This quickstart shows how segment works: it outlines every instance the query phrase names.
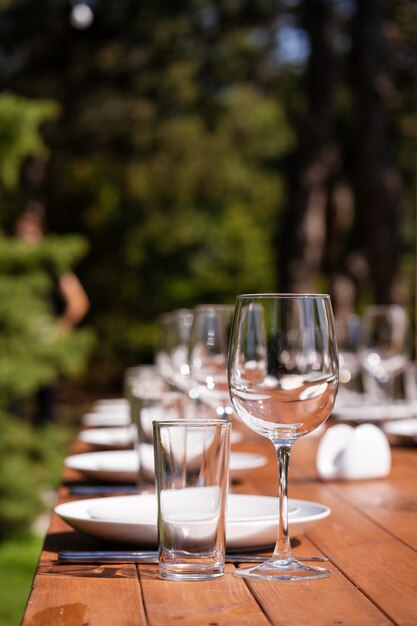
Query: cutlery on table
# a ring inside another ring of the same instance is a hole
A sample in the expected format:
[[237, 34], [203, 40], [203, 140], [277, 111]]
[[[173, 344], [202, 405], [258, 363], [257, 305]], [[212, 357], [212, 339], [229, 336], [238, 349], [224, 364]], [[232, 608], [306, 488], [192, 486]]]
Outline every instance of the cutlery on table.
[[[158, 563], [158, 551], [144, 551], [140, 552], [136, 551], [62, 551], [58, 553], [58, 563], [110, 563]], [[226, 561], [231, 563], [258, 562], [263, 562], [270, 558], [270, 556], [238, 553], [226, 554]], [[310, 557], [298, 557], [300, 561], [318, 562], [329, 561], [327, 557], [314, 556]]]

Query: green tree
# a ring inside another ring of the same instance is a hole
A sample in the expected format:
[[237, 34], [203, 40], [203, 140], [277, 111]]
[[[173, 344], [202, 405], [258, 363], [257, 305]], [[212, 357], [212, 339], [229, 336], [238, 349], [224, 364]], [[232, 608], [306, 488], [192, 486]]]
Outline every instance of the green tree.
[[0, 407], [5, 407], [16, 399], [28, 397], [42, 386], [54, 381], [59, 375], [67, 376], [77, 374], [82, 370], [91, 346], [92, 337], [90, 331], [78, 330], [64, 333], [59, 330], [52, 306], [50, 295], [53, 288], [52, 281], [54, 275], [65, 272], [85, 253], [86, 245], [84, 241], [75, 237], [48, 237], [36, 246], [28, 246], [24, 243], [9, 237], [0, 237]]
[[236, 3], [185, 0], [177, 2], [142, 2], [102, 0], [95, 5], [96, 20], [88, 31], [76, 31], [67, 20], [70, 6], [43, 0], [24, 0], [6, 13], [12, 28], [3, 45], [10, 56], [19, 55], [18, 43], [27, 52], [11, 82], [20, 92], [43, 97], [55, 95], [63, 113], [45, 134], [52, 155], [44, 183], [49, 222], [55, 231], [81, 230], [91, 240], [91, 253], [79, 269], [92, 303], [90, 316], [99, 334], [96, 366], [92, 370], [107, 376], [106, 362], [119, 372], [127, 363], [152, 357], [155, 319], [160, 312], [205, 301], [233, 301], [238, 291], [274, 289], [277, 281], [273, 233], [284, 193], [281, 163], [293, 140], [282, 105], [272, 87], [268, 64], [275, 33], [271, 26], [277, 5], [270, 1]]
[[[91, 334], [85, 330], [60, 334], [51, 306], [51, 275], [67, 271], [86, 251], [86, 242], [80, 237], [46, 237], [39, 245], [29, 246], [0, 232], [0, 539], [27, 530], [34, 516], [43, 506], [40, 491], [41, 487], [58, 481], [63, 447], [69, 440], [65, 430], [49, 427], [41, 433], [34, 431], [28, 423], [6, 414], [13, 402], [26, 398], [61, 374], [68, 375], [78, 373], [85, 363], [92, 339]], [[58, 106], [50, 101], [36, 101], [5, 93], [0, 96], [0, 193], [8, 210], [1, 214], [3, 224], [15, 215], [22, 200], [20, 184], [22, 167], [29, 157], [46, 157], [47, 151], [40, 132], [42, 122], [56, 117]]]

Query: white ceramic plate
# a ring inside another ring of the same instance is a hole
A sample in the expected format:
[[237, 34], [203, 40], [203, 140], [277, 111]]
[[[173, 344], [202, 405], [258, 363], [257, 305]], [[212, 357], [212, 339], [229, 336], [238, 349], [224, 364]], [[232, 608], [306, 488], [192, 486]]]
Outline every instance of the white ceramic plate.
[[127, 400], [123, 398], [113, 398], [111, 399], [101, 399], [96, 401], [93, 406], [95, 411], [110, 411], [122, 409], [129, 409], [129, 404]]
[[[79, 471], [93, 478], [110, 482], [119, 482], [134, 483], [137, 481], [138, 463], [137, 453], [133, 450], [106, 451], [86, 453], [74, 455], [66, 458], [65, 463], [66, 467]], [[242, 472], [260, 467], [266, 464], [267, 460], [264, 456], [256, 454], [250, 453], [231, 452], [230, 459], [230, 472], [232, 477], [238, 475]], [[153, 446], [149, 445], [146, 449], [144, 457], [143, 463], [147, 471], [152, 471], [153, 467]]]
[[[93, 428], [81, 431], [78, 436], [79, 440], [90, 445], [94, 445], [104, 448], [132, 448], [135, 438], [135, 428], [132, 429], [130, 426], [121, 426], [123, 427], [109, 428]], [[231, 442], [232, 444], [240, 442], [243, 438], [242, 434], [238, 431], [231, 431]]]
[[133, 445], [135, 437], [135, 428], [130, 426], [122, 426], [124, 427], [106, 428], [95, 428], [81, 431], [78, 435], [79, 440], [90, 445], [94, 445], [107, 448], [131, 448]]
[[123, 410], [99, 412], [100, 411], [85, 414], [82, 418], [82, 425], [92, 428], [111, 427], [125, 427], [129, 425], [131, 421], [129, 412], [124, 409]]
[[414, 401], [400, 401], [395, 403], [375, 404], [367, 404], [366, 402], [356, 405], [335, 407], [333, 414], [336, 419], [340, 421], [345, 421], [361, 423], [364, 422], [380, 422], [386, 420], [393, 420], [410, 418], [417, 416], [417, 403]]
[[[89, 499], [61, 504], [55, 508], [55, 512], [71, 526], [77, 530], [100, 539], [149, 547], [155, 547], [157, 542], [156, 520], [157, 516], [157, 503], [155, 494], [142, 494], [139, 495]], [[265, 496], [229, 494], [228, 499], [226, 532], [228, 549], [260, 548], [274, 545], [276, 539], [278, 502], [276, 498]], [[315, 523], [327, 517], [331, 513], [330, 508], [319, 503], [289, 499], [289, 528], [291, 536], [298, 536], [311, 529]]]
[[416, 418], [412, 419], [408, 419], [399, 421], [386, 422], [383, 426], [383, 429], [387, 435], [393, 436], [398, 438], [405, 439], [417, 442], [417, 419]]

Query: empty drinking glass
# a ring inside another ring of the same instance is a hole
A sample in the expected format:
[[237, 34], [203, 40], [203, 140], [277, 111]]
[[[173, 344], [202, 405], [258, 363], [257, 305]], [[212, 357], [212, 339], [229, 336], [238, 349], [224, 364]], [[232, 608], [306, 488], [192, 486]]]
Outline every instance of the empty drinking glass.
[[361, 362], [359, 350], [360, 350], [362, 334], [362, 327], [361, 318], [354, 313], [335, 317], [335, 328], [339, 354], [339, 396], [343, 395], [348, 402], [350, 397], [363, 391], [363, 387], [361, 371]]
[[204, 580], [219, 577], [224, 573], [225, 553], [225, 512], [227, 492], [230, 444], [230, 422], [222, 419], [208, 420], [154, 421], [155, 467], [158, 502], [159, 568], [162, 577], [172, 580]]
[[399, 399], [404, 397], [404, 377], [410, 362], [411, 343], [409, 318], [405, 309], [398, 305], [380, 305], [367, 308], [363, 316], [363, 330], [361, 348], [361, 361], [364, 373], [364, 383], [366, 391], [371, 395], [382, 401]]
[[230, 402], [227, 381], [227, 355], [231, 325], [234, 309], [233, 305], [199, 305], [194, 310], [194, 315], [189, 346], [189, 356], [190, 376], [197, 390], [200, 399], [214, 408], [219, 416], [231, 415], [233, 411]]
[[243, 577], [278, 580], [296, 580], [324, 578], [330, 574], [328, 570], [305, 565], [292, 556], [288, 530], [288, 465], [292, 445], [297, 438], [312, 431], [325, 421], [330, 414], [334, 405], [338, 384], [338, 359], [332, 310], [329, 295], [281, 294], [238, 295], [230, 343], [228, 371], [230, 392], [233, 405], [238, 415], [249, 428], [272, 441], [276, 451], [279, 473], [279, 519], [277, 543], [272, 557], [263, 564], [251, 569], [236, 570], [236, 574]]

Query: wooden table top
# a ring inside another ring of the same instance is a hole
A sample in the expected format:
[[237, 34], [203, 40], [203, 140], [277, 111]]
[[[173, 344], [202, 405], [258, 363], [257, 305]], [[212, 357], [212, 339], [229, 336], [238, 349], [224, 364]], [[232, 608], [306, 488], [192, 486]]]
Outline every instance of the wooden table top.
[[[331, 576], [323, 580], [304, 582], [247, 581], [234, 576], [235, 565], [227, 564], [225, 575], [212, 581], [196, 582], [170, 582], [159, 578], [157, 565], [112, 564], [100, 565], [63, 565], [57, 563], [57, 551], [68, 549], [97, 549], [104, 544], [77, 533], [55, 515], [52, 518], [21, 626], [164, 626], [283, 625], [311, 626], [340, 625], [376, 626], [389, 625], [415, 626], [417, 622], [417, 447], [396, 447], [392, 449], [393, 464], [390, 476], [384, 479], [346, 482], [318, 480], [314, 463], [317, 439], [309, 436], [295, 443], [290, 465], [290, 497], [320, 502], [331, 507], [332, 514], [293, 542], [295, 555], [326, 555], [330, 560]], [[232, 485], [235, 492], [276, 495], [277, 473], [273, 446], [267, 441], [244, 429], [247, 437], [234, 449], [260, 452], [268, 456], [268, 465], [246, 473], [239, 484]], [[70, 495], [70, 485], [82, 478], [74, 472], [66, 471], [58, 502], [81, 499]], [[89, 451], [90, 447], [77, 443], [73, 451]], [[106, 544], [106, 549], [117, 549], [114, 545]]]

